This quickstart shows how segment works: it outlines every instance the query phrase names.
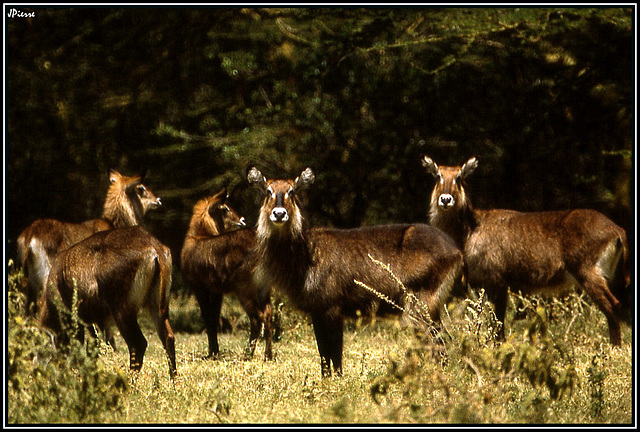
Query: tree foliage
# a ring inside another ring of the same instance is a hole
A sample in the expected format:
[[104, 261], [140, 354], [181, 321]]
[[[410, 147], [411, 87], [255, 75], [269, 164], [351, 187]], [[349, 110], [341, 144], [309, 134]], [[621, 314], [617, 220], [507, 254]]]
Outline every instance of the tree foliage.
[[244, 178], [246, 167], [254, 162], [268, 176], [295, 176], [308, 165], [316, 169], [317, 182], [307, 195], [306, 210], [311, 224], [349, 227], [376, 223], [425, 221], [432, 179], [420, 167], [419, 156], [425, 152], [441, 164], [461, 164], [473, 155], [480, 159], [480, 170], [469, 186], [476, 206], [535, 210], [581, 207], [600, 209], [629, 230], [632, 225], [633, 53], [632, 8], [361, 8], [83, 7], [34, 7], [35, 17], [8, 19], [6, 100], [8, 125], [6, 133], [8, 239], [12, 240], [32, 220], [41, 216], [76, 221], [100, 215], [110, 167], [131, 173], [149, 169], [148, 183], [163, 200], [164, 209], [149, 215], [151, 230], [178, 255], [194, 202], [226, 185], [232, 189], [232, 202], [251, 223], [257, 219], [257, 203]]

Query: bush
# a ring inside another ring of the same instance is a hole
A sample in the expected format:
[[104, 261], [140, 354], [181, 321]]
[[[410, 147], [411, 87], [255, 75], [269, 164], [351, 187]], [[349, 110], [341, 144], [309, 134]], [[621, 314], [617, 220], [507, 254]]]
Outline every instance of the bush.
[[[8, 324], [8, 423], [13, 424], [57, 423], [100, 423], [106, 414], [119, 407], [120, 397], [127, 387], [127, 379], [125, 374], [119, 371], [107, 370], [98, 358], [100, 352], [109, 348], [102, 339], [86, 338], [86, 342], [81, 342], [76, 338], [71, 338], [69, 344], [56, 349], [51, 335], [39, 326], [36, 320], [25, 312], [26, 298], [18, 289], [23, 278], [22, 271], [12, 271], [9, 277], [8, 302], [7, 308]], [[76, 326], [80, 325], [76, 317], [74, 322]], [[68, 328], [64, 331], [73, 331]]]
[[[422, 339], [416, 338], [401, 359], [391, 359], [388, 371], [373, 381], [370, 396], [384, 410], [389, 421], [413, 421], [421, 423], [503, 423], [507, 422], [552, 423], [572, 412], [576, 422], [600, 422], [608, 418], [604, 408], [620, 404], [623, 391], [618, 395], [607, 381], [600, 354], [593, 355], [592, 347], [585, 353], [574, 347], [575, 338], [583, 337], [582, 326], [594, 326], [581, 321], [586, 317], [593, 321], [598, 311], [582, 294], [574, 293], [559, 299], [510, 295], [515, 315], [519, 320], [506, 341], [500, 342], [495, 338], [501, 324], [495, 317], [492, 304], [487, 301], [484, 291], [480, 291], [464, 300], [450, 303], [440, 324], [436, 328], [428, 316], [422, 317], [422, 329], [430, 327], [431, 331], [421, 331]], [[575, 396], [583, 381], [588, 385], [588, 391]], [[578, 371], [585, 369], [586, 377], [580, 376]]]

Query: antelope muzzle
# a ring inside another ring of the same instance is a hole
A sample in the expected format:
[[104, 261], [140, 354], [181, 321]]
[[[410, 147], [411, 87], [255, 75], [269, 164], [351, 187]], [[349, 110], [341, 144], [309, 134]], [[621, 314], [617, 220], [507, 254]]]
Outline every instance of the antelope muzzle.
[[455, 201], [452, 195], [447, 193], [444, 193], [440, 195], [438, 199], [438, 203], [439, 207], [443, 210], [447, 210], [454, 206], [455, 202]]

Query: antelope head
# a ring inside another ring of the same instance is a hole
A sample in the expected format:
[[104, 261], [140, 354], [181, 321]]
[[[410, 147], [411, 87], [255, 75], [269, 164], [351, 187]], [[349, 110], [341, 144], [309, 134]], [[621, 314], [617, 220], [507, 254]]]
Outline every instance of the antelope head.
[[478, 159], [473, 157], [461, 166], [445, 166], [439, 167], [432, 159], [425, 155], [422, 159], [422, 164], [428, 173], [434, 176], [436, 183], [432, 192], [431, 201], [432, 212], [436, 210], [447, 211], [457, 207], [458, 208], [466, 206], [467, 202], [464, 186], [465, 181], [468, 176], [474, 172], [478, 165]]
[[259, 231], [263, 230], [270, 231], [274, 230], [287, 231], [294, 233], [302, 233], [302, 216], [296, 193], [311, 185], [315, 180], [315, 175], [311, 169], [307, 168], [294, 180], [289, 179], [283, 180], [278, 179], [274, 180], [267, 180], [257, 168], [252, 167], [248, 170], [247, 177], [249, 183], [254, 185], [262, 190], [265, 195], [261, 209], [258, 223]]

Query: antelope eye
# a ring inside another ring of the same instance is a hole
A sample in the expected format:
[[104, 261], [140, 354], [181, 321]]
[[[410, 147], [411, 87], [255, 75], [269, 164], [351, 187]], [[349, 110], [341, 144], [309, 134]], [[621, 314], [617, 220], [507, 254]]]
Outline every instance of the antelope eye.
[[138, 192], [142, 194], [142, 193], [146, 192], [146, 189], [144, 185], [138, 185], [137, 188]]

